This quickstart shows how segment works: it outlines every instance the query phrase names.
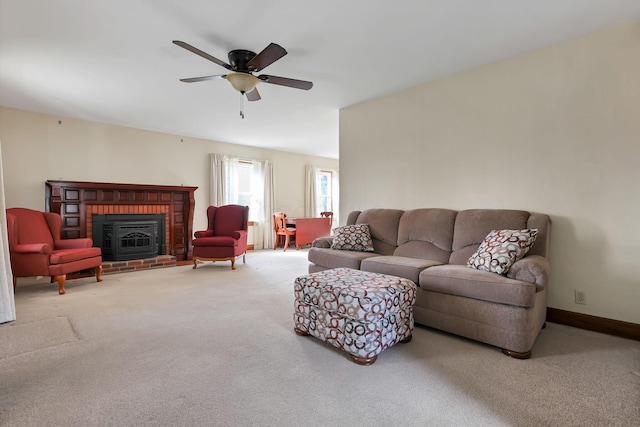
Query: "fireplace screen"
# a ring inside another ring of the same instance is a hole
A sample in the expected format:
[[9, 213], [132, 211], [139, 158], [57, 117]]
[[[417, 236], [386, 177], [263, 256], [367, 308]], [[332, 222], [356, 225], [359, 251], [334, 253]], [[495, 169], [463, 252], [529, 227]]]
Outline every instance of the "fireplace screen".
[[110, 214], [106, 215], [93, 215], [93, 233], [94, 245], [102, 247], [103, 260], [113, 261], [152, 258], [166, 253], [165, 237], [165, 216], [152, 214]]

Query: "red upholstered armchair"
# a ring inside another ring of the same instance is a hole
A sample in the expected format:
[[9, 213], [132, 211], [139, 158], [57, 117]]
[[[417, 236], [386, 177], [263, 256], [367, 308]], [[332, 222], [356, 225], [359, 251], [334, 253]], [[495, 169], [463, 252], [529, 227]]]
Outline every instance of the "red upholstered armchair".
[[17, 277], [50, 276], [52, 282], [57, 280], [60, 296], [66, 292], [64, 287], [67, 274], [92, 269], [98, 282], [102, 281], [102, 263], [101, 248], [92, 247], [93, 242], [91, 238], [61, 239], [61, 215], [49, 212], [44, 212], [23, 208], [9, 208], [7, 212], [8, 235], [14, 290], [17, 282]]
[[225, 205], [220, 207], [209, 206], [207, 210], [208, 224], [208, 230], [194, 232], [193, 249], [194, 270], [198, 261], [231, 261], [231, 267], [235, 270], [235, 258], [243, 254], [243, 263], [247, 261], [245, 259], [247, 247], [248, 219], [249, 207], [238, 205]]

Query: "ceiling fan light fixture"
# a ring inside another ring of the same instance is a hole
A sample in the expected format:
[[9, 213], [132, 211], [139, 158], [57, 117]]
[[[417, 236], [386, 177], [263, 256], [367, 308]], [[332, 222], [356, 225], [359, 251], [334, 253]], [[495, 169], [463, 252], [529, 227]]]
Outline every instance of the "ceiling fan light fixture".
[[227, 74], [226, 78], [236, 90], [242, 93], [248, 93], [252, 91], [257, 85], [261, 81], [257, 77], [251, 74], [242, 72], [234, 72]]

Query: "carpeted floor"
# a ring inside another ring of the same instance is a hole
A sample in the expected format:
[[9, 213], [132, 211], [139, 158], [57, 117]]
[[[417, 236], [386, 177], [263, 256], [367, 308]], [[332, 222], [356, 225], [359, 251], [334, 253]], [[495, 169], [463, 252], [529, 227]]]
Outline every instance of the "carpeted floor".
[[640, 418], [640, 342], [549, 323], [535, 343], [532, 359], [521, 361], [504, 356], [499, 349], [427, 328], [417, 327], [411, 343], [397, 345], [381, 353], [375, 364], [367, 367], [355, 365], [346, 354], [311, 337], [299, 337], [292, 331], [293, 279], [307, 271], [306, 251], [253, 251], [232, 271], [229, 263], [204, 264], [194, 271], [190, 266], [104, 276], [102, 284], [89, 277], [68, 282], [63, 297], [48, 280], [19, 282], [16, 298], [18, 321], [0, 326], [0, 426], [448, 426], [638, 426]]

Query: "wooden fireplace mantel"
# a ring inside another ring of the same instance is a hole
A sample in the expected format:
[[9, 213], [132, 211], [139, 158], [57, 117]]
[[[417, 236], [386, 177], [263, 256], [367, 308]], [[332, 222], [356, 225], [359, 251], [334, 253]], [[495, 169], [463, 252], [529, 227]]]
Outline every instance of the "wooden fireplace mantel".
[[174, 255], [178, 261], [191, 260], [192, 256], [193, 217], [195, 204], [194, 193], [198, 187], [154, 185], [48, 180], [45, 184], [45, 211], [59, 213], [62, 218], [62, 238], [92, 237], [87, 232], [87, 227], [91, 228], [91, 216], [94, 212], [115, 213], [144, 213], [159, 212], [166, 213], [168, 237], [167, 247], [168, 255]]

